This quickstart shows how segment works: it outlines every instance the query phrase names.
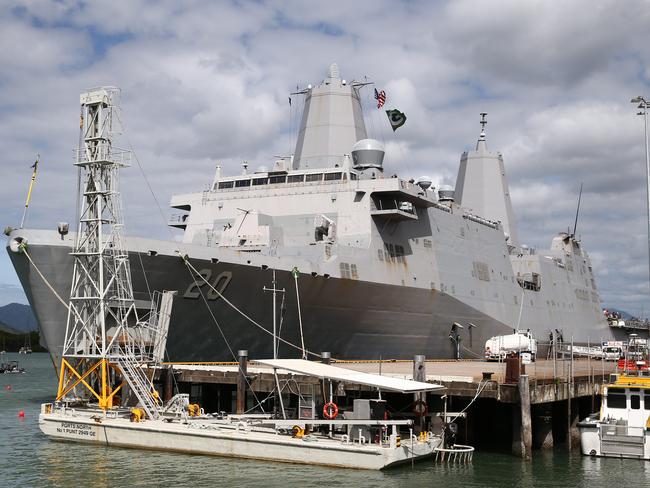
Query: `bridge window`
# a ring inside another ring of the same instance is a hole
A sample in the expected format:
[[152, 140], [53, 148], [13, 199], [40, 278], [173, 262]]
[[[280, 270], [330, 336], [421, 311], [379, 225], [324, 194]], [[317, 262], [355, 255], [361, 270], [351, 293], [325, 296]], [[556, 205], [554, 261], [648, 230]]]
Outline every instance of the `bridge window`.
[[609, 389], [607, 395], [607, 408], [615, 408], [626, 409], [626, 397], [624, 389]]
[[253, 186], [266, 185], [268, 181], [268, 178], [254, 178], [252, 181]]
[[232, 181], [223, 181], [225, 182], [220, 182], [218, 188], [221, 189], [226, 189], [233, 188], [234, 184], [234, 182]]
[[303, 182], [304, 180], [304, 174], [299, 174], [301, 175], [289, 175], [287, 181], [288, 183], [292, 183]]
[[286, 181], [286, 175], [283, 175], [279, 176], [273, 176], [269, 178], [269, 184], [276, 184], [285, 183]]
[[318, 173], [314, 174], [307, 174], [306, 177], [306, 181], [309, 182], [322, 181], [323, 175], [322, 173]]
[[249, 179], [245, 179], [247, 180], [239, 180], [235, 181], [235, 187], [249, 187], [251, 184], [251, 180]]
[[335, 173], [326, 173], [325, 176], [325, 181], [329, 181], [340, 180], [342, 176], [342, 174], [341, 172], [337, 172]]

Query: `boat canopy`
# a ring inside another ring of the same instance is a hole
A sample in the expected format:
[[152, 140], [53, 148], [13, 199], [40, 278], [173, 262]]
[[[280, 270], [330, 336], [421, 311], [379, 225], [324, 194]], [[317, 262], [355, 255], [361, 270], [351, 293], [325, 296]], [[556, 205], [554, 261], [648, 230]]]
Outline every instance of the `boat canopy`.
[[440, 385], [404, 379], [361, 372], [317, 362], [300, 359], [267, 359], [263, 360], [256, 360], [254, 362], [272, 367], [323, 379], [328, 379], [342, 381], [346, 383], [363, 385], [375, 387], [381, 390], [405, 393], [412, 393], [436, 390], [444, 387]]

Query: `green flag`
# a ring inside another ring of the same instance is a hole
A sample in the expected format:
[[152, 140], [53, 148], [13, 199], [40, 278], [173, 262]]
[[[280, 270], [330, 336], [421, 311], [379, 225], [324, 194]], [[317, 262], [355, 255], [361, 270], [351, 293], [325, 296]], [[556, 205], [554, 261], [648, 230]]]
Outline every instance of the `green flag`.
[[405, 114], [400, 111], [396, 109], [386, 110], [387, 115], [393, 131], [395, 131], [405, 123], [407, 118]]

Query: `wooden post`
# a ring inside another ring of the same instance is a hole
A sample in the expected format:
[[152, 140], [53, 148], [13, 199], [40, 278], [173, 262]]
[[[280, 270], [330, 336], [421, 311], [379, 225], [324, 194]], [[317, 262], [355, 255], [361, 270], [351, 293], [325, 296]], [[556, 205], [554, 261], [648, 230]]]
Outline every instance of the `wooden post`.
[[163, 399], [164, 403], [169, 402], [173, 396], [173, 377], [174, 373], [173, 370], [173, 365], [169, 364], [163, 371], [164, 376], [163, 389]]
[[520, 400], [521, 421], [520, 438], [518, 444], [517, 454], [525, 460], [531, 460], [532, 440], [531, 405], [530, 402], [529, 377], [525, 374], [520, 376], [518, 385]]
[[[426, 382], [426, 370], [425, 355], [415, 355], [413, 362], [413, 380], [420, 382]], [[426, 393], [416, 393], [414, 400], [416, 402], [424, 402], [426, 405]], [[425, 418], [424, 414], [419, 416], [419, 432], [422, 432], [424, 429], [424, 424]], [[444, 422], [447, 422], [447, 419], [444, 419]]]
[[239, 415], [243, 414], [246, 410], [246, 388], [247, 362], [248, 350], [238, 350], [239, 366], [239, 373], [237, 383], [236, 412]]

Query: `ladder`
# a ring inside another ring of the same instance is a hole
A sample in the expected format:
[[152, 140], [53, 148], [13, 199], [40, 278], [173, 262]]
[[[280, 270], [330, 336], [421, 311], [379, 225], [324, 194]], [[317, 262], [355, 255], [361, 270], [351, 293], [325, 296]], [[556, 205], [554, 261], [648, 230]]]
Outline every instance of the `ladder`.
[[154, 395], [152, 386], [141, 366], [136, 360], [128, 355], [123, 355], [116, 360], [117, 364], [120, 368], [123, 376], [126, 380], [129, 386], [138, 399], [140, 405], [145, 411], [149, 419], [157, 419], [159, 416], [159, 410], [160, 404], [158, 398]]

